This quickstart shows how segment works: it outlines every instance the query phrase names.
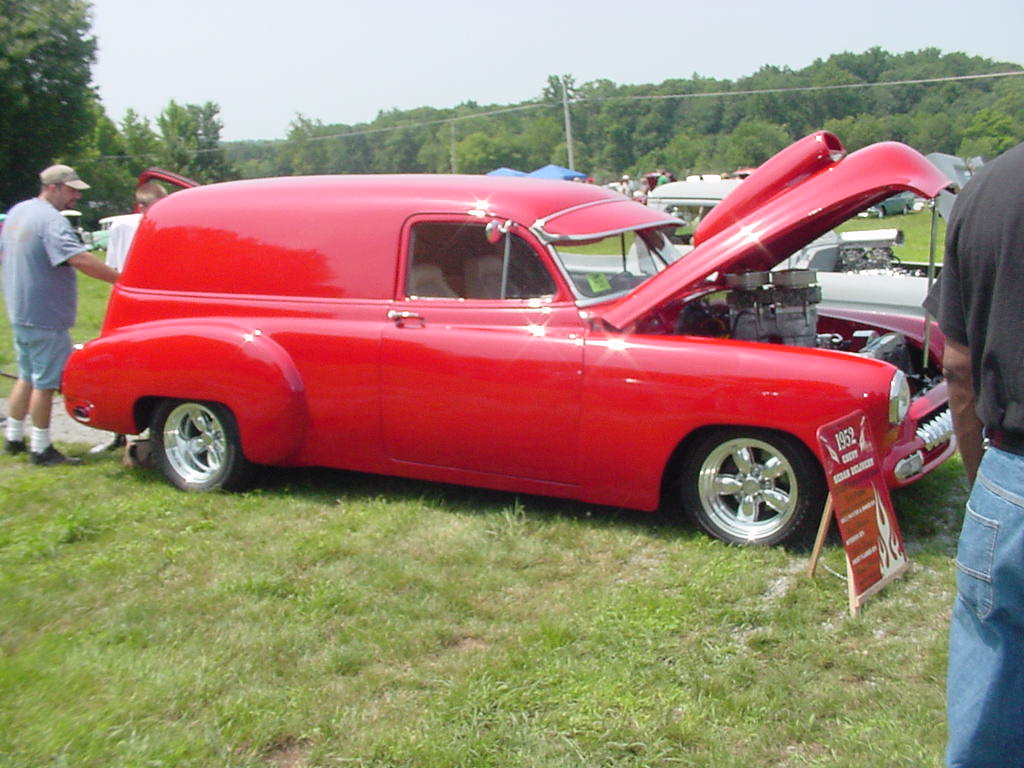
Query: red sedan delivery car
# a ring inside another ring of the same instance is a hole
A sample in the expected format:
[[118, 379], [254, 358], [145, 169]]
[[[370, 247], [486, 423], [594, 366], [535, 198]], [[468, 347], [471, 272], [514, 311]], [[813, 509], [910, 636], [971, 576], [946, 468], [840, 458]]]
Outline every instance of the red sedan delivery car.
[[324, 466], [567, 498], [651, 511], [667, 500], [712, 535], [737, 543], [775, 543], [801, 536], [818, 519], [827, 493], [815, 432], [822, 426], [858, 410], [866, 416], [888, 484], [903, 487], [933, 469], [954, 452], [945, 389], [940, 377], [941, 337], [933, 329], [926, 359], [924, 319], [826, 309], [810, 270], [770, 271], [785, 257], [850, 216], [904, 189], [931, 198], [949, 183], [925, 158], [903, 144], [883, 143], [847, 155], [837, 137], [821, 131], [794, 144], [759, 169], [701, 224], [694, 249], [681, 258], [668, 237], [679, 221], [600, 187], [556, 181], [478, 176], [328, 176], [250, 180], [186, 189], [155, 204], [144, 219], [110, 303], [100, 337], [74, 351], [63, 382], [68, 411], [81, 423], [126, 434], [150, 429], [156, 462], [169, 481], [186, 491], [240, 487], [254, 465]]

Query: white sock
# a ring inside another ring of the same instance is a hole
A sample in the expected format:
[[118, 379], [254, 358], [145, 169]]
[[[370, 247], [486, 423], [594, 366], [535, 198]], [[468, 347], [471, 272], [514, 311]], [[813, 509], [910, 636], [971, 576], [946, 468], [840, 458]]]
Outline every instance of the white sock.
[[22, 441], [24, 437], [25, 424], [24, 420], [18, 420], [8, 416], [5, 427], [5, 439], [14, 442]]
[[47, 449], [51, 443], [50, 432], [49, 428], [40, 428], [33, 426], [30, 431], [30, 449], [32, 453], [41, 453]]

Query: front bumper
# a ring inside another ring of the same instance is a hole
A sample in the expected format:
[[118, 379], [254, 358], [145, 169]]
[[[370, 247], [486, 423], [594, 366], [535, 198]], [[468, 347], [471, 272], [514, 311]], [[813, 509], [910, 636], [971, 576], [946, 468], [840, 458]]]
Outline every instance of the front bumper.
[[885, 463], [892, 487], [901, 487], [914, 482], [937, 467], [954, 454], [957, 447], [948, 400], [947, 386], [943, 382], [917, 398], [912, 404], [908, 418], [902, 429], [902, 438], [894, 447]]
[[933, 468], [950, 456], [956, 447], [951, 414], [947, 407], [918, 425], [915, 435], [915, 440], [921, 443], [922, 447], [914, 451], [896, 462], [893, 471], [897, 484], [905, 484], [913, 481], [926, 472], [926, 467]]

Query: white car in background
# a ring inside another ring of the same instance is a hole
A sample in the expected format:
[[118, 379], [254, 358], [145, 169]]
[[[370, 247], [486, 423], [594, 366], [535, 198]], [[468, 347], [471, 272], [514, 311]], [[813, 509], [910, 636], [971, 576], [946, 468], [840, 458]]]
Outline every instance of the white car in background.
[[124, 214], [105, 217], [99, 220], [100, 229], [92, 233], [92, 247], [95, 249], [104, 250], [108, 247], [111, 229], [116, 222], [135, 218], [137, 214]]

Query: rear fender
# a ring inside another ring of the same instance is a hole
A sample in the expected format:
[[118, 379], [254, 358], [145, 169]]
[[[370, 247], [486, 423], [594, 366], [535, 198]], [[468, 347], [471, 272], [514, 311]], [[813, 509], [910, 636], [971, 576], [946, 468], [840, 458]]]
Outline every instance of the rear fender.
[[67, 410], [74, 418], [95, 427], [123, 433], [135, 433], [147, 428], [135, 418], [147, 409], [137, 407], [141, 402], [168, 399], [214, 401], [229, 407], [238, 423], [244, 454], [250, 461], [267, 464], [282, 463], [302, 446], [310, 422], [302, 378], [286, 350], [272, 338], [237, 321], [199, 322], [192, 320], [167, 320], [130, 326], [90, 342], [74, 352], [66, 367], [63, 385]]

